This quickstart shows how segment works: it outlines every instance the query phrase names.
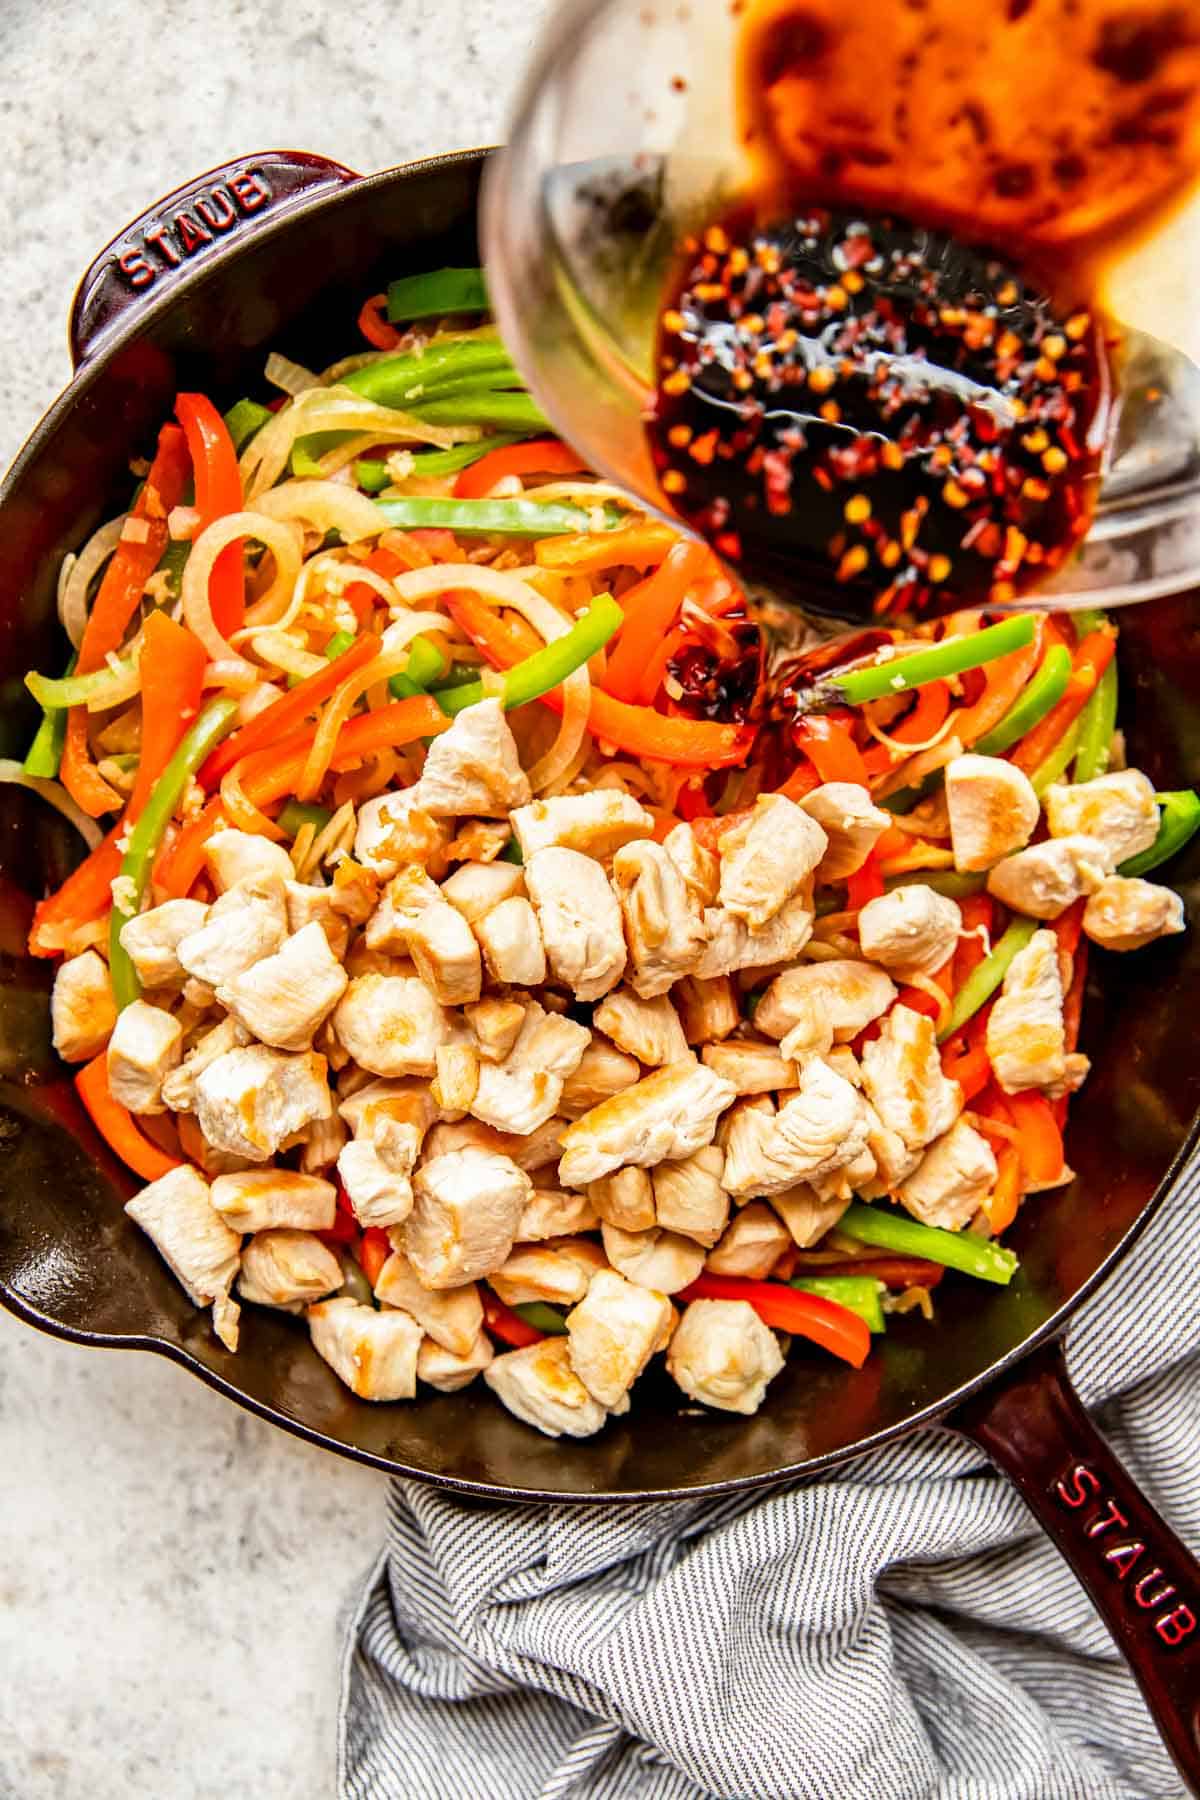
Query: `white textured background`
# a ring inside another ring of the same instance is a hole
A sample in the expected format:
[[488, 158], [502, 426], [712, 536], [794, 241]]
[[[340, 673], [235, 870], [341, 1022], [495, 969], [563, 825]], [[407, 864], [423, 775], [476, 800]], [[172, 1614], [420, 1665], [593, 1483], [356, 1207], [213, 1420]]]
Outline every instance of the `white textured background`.
[[[333, 1792], [335, 1707], [342, 1624], [383, 1530], [383, 1479], [302, 1445], [233, 1408], [184, 1373], [142, 1355], [87, 1352], [40, 1337], [0, 1313], [0, 1800], [184, 1800], [217, 1794], [267, 1800], [323, 1800]], [[237, 154], [281, 146], [321, 151], [366, 172], [427, 152], [494, 141], [543, 6], [484, 0], [402, 0], [353, 8], [343, 0], [275, 0], [0, 0], [0, 461], [6, 464], [69, 374], [64, 331], [73, 286], [94, 252], [150, 201], [188, 177]]]

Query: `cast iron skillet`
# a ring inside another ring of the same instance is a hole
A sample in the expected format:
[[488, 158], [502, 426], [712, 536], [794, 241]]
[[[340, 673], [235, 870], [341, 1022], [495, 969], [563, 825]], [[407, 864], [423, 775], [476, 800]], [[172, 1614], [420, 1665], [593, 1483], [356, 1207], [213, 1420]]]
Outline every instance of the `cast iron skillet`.
[[[819, 1471], [935, 1419], [974, 1438], [1013, 1479], [1084, 1583], [1135, 1670], [1182, 1772], [1200, 1792], [1200, 1567], [1151, 1511], [1069, 1389], [1057, 1343], [1069, 1315], [1099, 1284], [1146, 1224], [1197, 1136], [1200, 1066], [1193, 1044], [1200, 1001], [1200, 929], [1129, 959], [1094, 957], [1083, 1040], [1095, 1069], [1074, 1109], [1067, 1153], [1079, 1179], [1029, 1202], [1013, 1235], [1022, 1271], [1007, 1291], [952, 1277], [939, 1291], [937, 1329], [903, 1318], [857, 1374], [797, 1344], [760, 1415], [748, 1420], [688, 1409], [663, 1375], [644, 1378], [633, 1411], [592, 1442], [550, 1441], [512, 1418], [482, 1388], [380, 1408], [356, 1400], [313, 1352], [298, 1322], [248, 1307], [240, 1355], [228, 1355], [120, 1207], [134, 1185], [96, 1137], [49, 1045], [47, 997], [52, 970], [22, 953], [32, 899], [62, 879], [79, 845], [36, 798], [0, 788], [0, 1301], [31, 1324], [80, 1343], [149, 1350], [173, 1359], [243, 1406], [308, 1440], [391, 1473], [419, 1476], [484, 1498], [587, 1500], [711, 1493]], [[475, 260], [474, 212], [484, 153], [465, 152], [364, 179], [316, 157], [274, 152], [216, 169], [164, 199], [103, 252], [81, 284], [70, 323], [76, 378], [29, 439], [0, 494], [0, 754], [22, 753], [32, 720], [20, 676], [30, 665], [55, 670], [65, 659], [53, 612], [58, 563], [129, 490], [128, 459], [146, 449], [177, 388], [198, 385], [225, 403], [257, 384], [268, 346], [320, 367], [357, 342], [353, 321], [363, 298], [399, 272]], [[1131, 757], [1163, 788], [1200, 779], [1200, 607], [1192, 596], [1123, 614], [1122, 675]], [[1200, 841], [1170, 873], [1194, 901], [1200, 869]]]

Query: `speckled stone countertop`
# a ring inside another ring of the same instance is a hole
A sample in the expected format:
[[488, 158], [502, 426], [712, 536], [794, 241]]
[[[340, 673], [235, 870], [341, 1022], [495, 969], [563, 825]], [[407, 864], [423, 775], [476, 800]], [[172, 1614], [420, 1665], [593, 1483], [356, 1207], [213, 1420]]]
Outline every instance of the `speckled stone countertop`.
[[[305, 1446], [234, 1408], [181, 1371], [143, 1355], [90, 1352], [41, 1337], [0, 1315], [0, 1800], [183, 1800], [223, 1793], [265, 1800], [321, 1800], [333, 1794], [338, 1672], [345, 1619], [383, 1536], [383, 1478]], [[426, 152], [493, 141], [543, 7], [509, 8], [494, 0], [404, 0], [365, 9], [297, 0], [267, 10], [239, 0], [0, 0], [3, 255], [0, 261], [0, 459], [5, 465], [69, 375], [64, 326], [75, 282], [96, 250], [157, 195], [231, 156], [281, 145], [319, 151], [366, 172]]]

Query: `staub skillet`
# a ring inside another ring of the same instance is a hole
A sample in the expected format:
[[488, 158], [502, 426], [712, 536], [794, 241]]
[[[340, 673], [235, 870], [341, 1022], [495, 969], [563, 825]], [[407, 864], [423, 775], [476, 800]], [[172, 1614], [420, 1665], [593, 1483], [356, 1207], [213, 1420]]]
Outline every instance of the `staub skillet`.
[[[1031, 1201], [1012, 1237], [1023, 1267], [1009, 1290], [949, 1282], [939, 1291], [937, 1329], [902, 1317], [860, 1373], [796, 1348], [758, 1417], [679, 1416], [676, 1391], [648, 1374], [632, 1413], [593, 1442], [547, 1441], [474, 1391], [381, 1408], [356, 1400], [312, 1351], [296, 1322], [249, 1308], [239, 1356], [226, 1353], [120, 1207], [133, 1185], [94, 1134], [48, 1044], [49, 967], [22, 954], [32, 900], [62, 879], [79, 844], [32, 795], [6, 787], [0, 823], [0, 1300], [27, 1322], [82, 1344], [150, 1350], [175, 1360], [238, 1403], [312, 1442], [389, 1472], [414, 1475], [490, 1499], [616, 1499], [716, 1492], [815, 1472], [933, 1419], [971, 1435], [1011, 1477], [1087, 1587], [1135, 1670], [1185, 1778], [1200, 1793], [1200, 1568], [1138, 1493], [1069, 1390], [1056, 1344], [1070, 1313], [1094, 1291], [1147, 1223], [1199, 1132], [1200, 839], [1171, 874], [1187, 897], [1193, 930], [1133, 959], [1095, 957], [1083, 1037], [1094, 1071], [1075, 1107], [1067, 1149], [1076, 1182]], [[144, 451], [178, 387], [201, 386], [225, 404], [258, 380], [268, 347], [320, 367], [351, 342], [361, 298], [401, 272], [475, 259], [475, 208], [484, 153], [465, 152], [363, 179], [316, 157], [274, 152], [214, 170], [162, 200], [102, 253], [80, 286], [70, 321], [76, 377], [24, 447], [0, 495], [0, 755], [21, 754], [31, 725], [21, 674], [63, 662], [53, 606], [57, 568], [128, 488], [128, 459]], [[1120, 650], [1131, 758], [1165, 789], [1200, 780], [1200, 600], [1193, 596], [1125, 612]]]

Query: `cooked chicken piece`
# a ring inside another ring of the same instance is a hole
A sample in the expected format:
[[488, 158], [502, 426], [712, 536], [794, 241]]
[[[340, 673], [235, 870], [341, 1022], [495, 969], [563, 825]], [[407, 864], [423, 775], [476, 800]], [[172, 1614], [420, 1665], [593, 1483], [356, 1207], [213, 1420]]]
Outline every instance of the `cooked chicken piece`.
[[338, 1111], [356, 1137], [372, 1143], [389, 1168], [406, 1175], [414, 1166], [427, 1132], [437, 1116], [437, 1107], [426, 1084], [413, 1080], [371, 1080], [340, 1102]]
[[226, 1349], [233, 1353], [237, 1352], [239, 1344], [241, 1307], [228, 1293], [215, 1296], [212, 1305], [212, 1319], [214, 1333]]
[[766, 1279], [782, 1253], [789, 1248], [792, 1241], [780, 1218], [768, 1203], [756, 1201], [745, 1205], [730, 1222], [719, 1241], [704, 1262], [706, 1272], [750, 1279]]
[[724, 1183], [728, 1192], [741, 1196], [768, 1196], [780, 1193], [800, 1182], [831, 1173], [853, 1163], [866, 1147], [867, 1124], [864, 1104], [860, 1092], [815, 1056], [803, 1067], [797, 1092], [770, 1118], [764, 1113], [760, 1125], [748, 1113], [741, 1123], [738, 1141], [728, 1146]]
[[797, 1018], [779, 1042], [779, 1054], [787, 1063], [794, 1064], [814, 1054], [827, 1058], [834, 1067], [833, 1055], [836, 1050], [848, 1049], [848, 1045], [835, 1045], [833, 1024], [826, 998], [827, 991], [815, 985], [798, 991], [789, 1005]]
[[774, 965], [792, 961], [811, 939], [814, 920], [811, 881], [796, 893], [762, 929], [753, 929], [722, 906], [708, 907], [703, 916], [708, 942], [693, 972], [699, 979], [710, 980], [744, 969]]
[[672, 1000], [664, 993], [654, 998], [641, 998], [629, 987], [623, 986], [607, 996], [597, 1007], [593, 1016], [596, 1027], [607, 1034], [619, 1048], [647, 1066], [659, 1067], [669, 1063], [686, 1060], [691, 1053]]
[[729, 975], [708, 979], [691, 976], [685, 977], [672, 991], [671, 999], [677, 1007], [687, 1043], [693, 1045], [711, 1043], [723, 1039], [736, 1029], [741, 1019], [736, 992]]
[[490, 862], [464, 862], [442, 883], [441, 892], [443, 898], [460, 912], [470, 925], [474, 925], [495, 907], [504, 901], [524, 893], [524, 873], [522, 867], [505, 861]]
[[608, 1266], [603, 1248], [590, 1237], [579, 1235], [568, 1235], [549, 1240], [544, 1246], [573, 1261], [584, 1273], [589, 1282], [596, 1273]]
[[333, 889], [290, 880], [284, 883], [289, 931], [295, 934], [314, 921], [322, 928], [334, 957], [341, 961], [345, 956], [349, 945], [350, 929], [348, 920], [333, 907]]
[[723, 1149], [726, 1159], [723, 1184], [739, 1203], [743, 1202], [759, 1158], [761, 1148], [776, 1113], [775, 1103], [768, 1094], [738, 1098], [719, 1121], [714, 1141]]
[[532, 1192], [532, 1181], [509, 1158], [485, 1149], [463, 1148], [422, 1163], [414, 1178], [414, 1209], [405, 1224], [400, 1242], [423, 1286], [436, 1289], [460, 1287], [490, 1274], [503, 1265], [511, 1250], [522, 1211]]
[[437, 885], [419, 868], [407, 869], [390, 882], [381, 902], [367, 922], [363, 938], [369, 949], [393, 953], [408, 951], [416, 970], [443, 1006], [468, 1003], [478, 1000], [482, 983], [480, 952], [471, 928], [460, 912], [446, 901]]
[[347, 1129], [337, 1112], [333, 1112], [328, 1119], [315, 1122], [307, 1128], [300, 1161], [301, 1171], [307, 1174], [317, 1174], [333, 1165], [348, 1139]]
[[518, 1418], [551, 1437], [587, 1437], [602, 1428], [609, 1414], [591, 1395], [570, 1366], [569, 1347], [566, 1337], [548, 1337], [541, 1342], [494, 1357], [484, 1372], [484, 1380], [508, 1410]]
[[247, 1043], [250, 1036], [237, 1021], [227, 1016], [196, 1040], [180, 1065], [168, 1074], [163, 1083], [162, 1097], [167, 1106], [176, 1111], [191, 1111], [195, 1105], [195, 1080], [205, 1067], [224, 1054]]
[[625, 1232], [642, 1232], [652, 1229], [656, 1222], [654, 1195], [651, 1175], [646, 1169], [631, 1165], [617, 1170], [589, 1184], [588, 1195], [598, 1218], [602, 1223], [614, 1225]]
[[665, 994], [674, 981], [694, 967], [707, 942], [702, 908], [689, 893], [687, 882], [665, 847], [649, 839], [639, 839], [618, 849], [613, 858], [613, 883], [619, 900], [632, 966], [632, 985], [638, 994], [648, 998]]
[[430, 743], [419, 785], [420, 805], [436, 818], [455, 818], [467, 815], [500, 819], [513, 808], [523, 807], [530, 799], [530, 785], [520, 763], [518, 750], [499, 698], [488, 698], [462, 710], [445, 732]]
[[71, 1062], [90, 1060], [104, 1048], [118, 1018], [107, 966], [95, 950], [89, 949], [63, 961], [56, 972], [51, 998], [51, 1016], [54, 1047], [60, 1057]]
[[662, 1164], [653, 1172], [652, 1183], [657, 1221], [662, 1228], [689, 1237], [708, 1248], [716, 1244], [729, 1220], [729, 1197], [723, 1187], [724, 1153], [716, 1144], [709, 1144], [680, 1161]]
[[302, 1304], [318, 1300], [342, 1287], [344, 1278], [340, 1261], [322, 1241], [311, 1232], [280, 1227], [256, 1233], [243, 1248], [237, 1292], [243, 1301], [296, 1311]]
[[309, 1306], [307, 1313], [312, 1345], [352, 1392], [362, 1399], [381, 1402], [414, 1398], [418, 1356], [423, 1336], [420, 1326], [406, 1312], [396, 1310], [378, 1311], [349, 1297], [334, 1297]]
[[436, 1071], [431, 1090], [433, 1100], [447, 1116], [463, 1116], [469, 1110], [477, 1093], [480, 1067], [478, 1055], [473, 1045], [466, 1043], [450, 1043], [438, 1047], [436, 1054]]
[[1059, 1090], [1072, 1074], [1066, 1052], [1063, 987], [1055, 933], [1041, 928], [1013, 959], [988, 1018], [985, 1043], [995, 1078], [1005, 1092], [1014, 1093], [1028, 1089]]
[[398, 1225], [409, 1217], [413, 1204], [413, 1190], [408, 1174], [392, 1167], [369, 1138], [356, 1138], [344, 1146], [337, 1159], [338, 1174], [359, 1224], [365, 1228]]
[[653, 832], [654, 819], [633, 796], [618, 790], [596, 788], [584, 794], [539, 799], [512, 812], [511, 823], [526, 865], [542, 850], [553, 847], [569, 849], [599, 860], [609, 859], [619, 847]]
[[326, 934], [315, 920], [287, 939], [275, 954], [266, 956], [216, 991], [219, 1002], [240, 1021], [254, 1037], [280, 1050], [301, 1051], [311, 1047], [313, 1034], [339, 1001], [348, 986], [345, 972], [332, 953]]
[[867, 789], [855, 783], [837, 781], [826, 783], [799, 801], [802, 810], [825, 831], [829, 845], [816, 870], [817, 881], [822, 884], [840, 881], [862, 868], [876, 843], [892, 822], [891, 815], [874, 804]]
[[525, 1172], [541, 1169], [558, 1160], [560, 1153], [560, 1136], [566, 1125], [565, 1119], [556, 1116], [524, 1137], [503, 1132], [472, 1118], [453, 1123], [439, 1123], [432, 1128], [423, 1146], [423, 1158], [427, 1161], [455, 1150], [466, 1148], [490, 1150], [510, 1158]]
[[381, 1270], [375, 1285], [376, 1296], [383, 1304], [406, 1311], [421, 1325], [426, 1334], [447, 1350], [460, 1357], [468, 1356], [483, 1325], [483, 1309], [478, 1287], [472, 1282], [453, 1289], [432, 1291], [421, 1282], [404, 1251], [395, 1247]]
[[1180, 895], [1169, 888], [1140, 879], [1114, 875], [1107, 878], [1088, 900], [1083, 916], [1083, 930], [1092, 941], [1109, 950], [1126, 951], [1140, 949], [1161, 936], [1179, 933], [1185, 929], [1184, 905]]
[[246, 1234], [283, 1227], [301, 1231], [328, 1231], [334, 1224], [337, 1190], [331, 1182], [283, 1168], [253, 1168], [220, 1176], [212, 1183], [211, 1204], [232, 1229]]
[[257, 834], [227, 828], [215, 832], [204, 845], [205, 865], [219, 895], [245, 880], [259, 882], [274, 877], [287, 883], [293, 879], [293, 864], [287, 851], [282, 845]]
[[941, 968], [953, 955], [962, 929], [962, 914], [957, 902], [917, 882], [868, 901], [858, 914], [859, 942], [864, 956], [891, 970], [931, 973]]
[[[176, 951], [180, 941], [203, 927], [209, 909], [203, 902], [187, 899], [173, 899], [129, 919], [120, 931], [120, 944], [132, 962], [140, 984], [145, 990], [179, 986], [186, 976]], [[60, 975], [71, 965], [64, 962]]]
[[185, 972], [215, 989], [229, 982], [263, 958], [275, 954], [287, 935], [287, 909], [283, 882], [276, 876], [244, 880], [219, 897], [208, 910], [204, 924], [177, 941], [177, 957]]
[[961, 1118], [927, 1150], [915, 1172], [900, 1187], [897, 1195], [905, 1209], [923, 1224], [958, 1232], [970, 1221], [994, 1185], [997, 1177], [996, 1159], [986, 1139]]
[[569, 1126], [562, 1136], [563, 1152], [558, 1179], [567, 1187], [584, 1186], [628, 1163], [650, 1168], [665, 1160], [678, 1160], [711, 1142], [718, 1117], [736, 1096], [732, 1085], [693, 1059], [668, 1065], [596, 1107]]
[[557, 1305], [570, 1305], [581, 1299], [587, 1290], [590, 1276], [576, 1259], [559, 1251], [548, 1243], [516, 1246], [501, 1268], [495, 1271], [489, 1279], [489, 1284], [504, 1303], [510, 1306], [539, 1302]]
[[369, 950], [400, 956], [406, 954], [408, 932], [416, 924], [424, 910], [431, 905], [446, 905], [439, 887], [418, 865], [404, 869], [389, 882], [364, 928], [363, 941]]
[[435, 819], [427, 808], [417, 786], [397, 792], [390, 792], [364, 802], [358, 809], [354, 853], [355, 861], [375, 876], [389, 880], [403, 867], [421, 867], [436, 874], [444, 865], [451, 830], [439, 819]]
[[525, 1137], [556, 1114], [566, 1078], [577, 1069], [591, 1037], [587, 1027], [546, 1010], [534, 1001], [527, 1007], [525, 1020], [510, 1055], [501, 1064], [481, 1064], [477, 1088], [470, 1109], [476, 1118], [498, 1130]]
[[546, 956], [537, 914], [527, 897], [515, 895], [498, 904], [475, 923], [473, 928], [491, 979], [498, 983], [524, 987], [539, 987], [546, 979]]
[[605, 1100], [633, 1085], [641, 1078], [641, 1068], [634, 1058], [620, 1051], [598, 1033], [594, 1032], [576, 1070], [565, 1080], [558, 1110], [566, 1120], [575, 1120]]
[[757, 1412], [770, 1381], [784, 1367], [784, 1358], [775, 1337], [751, 1306], [743, 1301], [701, 1300], [689, 1304], [672, 1338], [667, 1354], [667, 1371], [690, 1398], [709, 1406], [746, 1415]]
[[642, 1373], [671, 1320], [671, 1308], [665, 1296], [629, 1282], [611, 1270], [602, 1270], [594, 1276], [584, 1296], [567, 1316], [567, 1338], [571, 1367], [595, 1399], [608, 1409], [616, 1406]]
[[1047, 821], [1051, 835], [1056, 838], [1081, 835], [1098, 840], [1108, 849], [1114, 866], [1148, 848], [1155, 841], [1161, 821], [1153, 783], [1138, 769], [1123, 769], [1074, 785], [1056, 783], [1047, 788], [1044, 798]]
[[891, 1006], [897, 991], [889, 976], [869, 963], [846, 959], [832, 959], [784, 971], [771, 982], [754, 1012], [754, 1028], [771, 1037], [783, 1039], [800, 1023], [808, 1027], [813, 1015], [812, 1000], [816, 994], [824, 1004], [835, 1042], [848, 1043]]
[[417, 1075], [431, 1077], [436, 1070], [436, 1049], [449, 1038], [450, 1022], [447, 1014], [421, 979], [370, 974], [353, 979], [333, 1014], [333, 1025], [342, 1044], [360, 1067], [383, 1076]]
[[329, 1118], [332, 1110], [324, 1057], [315, 1052], [290, 1055], [257, 1044], [227, 1051], [210, 1062], [194, 1077], [195, 1112], [204, 1135], [214, 1147], [260, 1164], [272, 1157], [283, 1143], [313, 1121]]
[[368, 949], [364, 936], [360, 934], [352, 943], [344, 959], [345, 972], [350, 979], [369, 974], [376, 974], [409, 978], [415, 978], [417, 974], [416, 967], [411, 958], [403, 954], [392, 954]]
[[910, 1150], [921, 1149], [948, 1130], [963, 1106], [962, 1091], [958, 1083], [943, 1076], [932, 1019], [899, 1004], [885, 1017], [879, 1037], [863, 1046], [861, 1060], [865, 1092], [881, 1124], [898, 1135]]
[[217, 1150], [207, 1142], [194, 1115], [188, 1111], [177, 1114], [175, 1122], [181, 1148], [186, 1159], [195, 1164], [209, 1181], [220, 1175], [252, 1167], [247, 1159]]
[[682, 822], [672, 828], [663, 840], [663, 845], [682, 876], [693, 904], [701, 910], [716, 904], [720, 879], [720, 862], [715, 852], [701, 845], [690, 822]]
[[499, 820], [474, 819], [461, 822], [446, 851], [448, 862], [471, 861], [488, 864], [500, 858], [512, 840], [512, 833], [507, 817]]
[[1079, 898], [1094, 893], [1113, 868], [1111, 854], [1101, 840], [1081, 835], [1047, 840], [1015, 854], [992, 869], [987, 879], [987, 890], [1014, 911], [1045, 920], [1055, 919]]
[[363, 924], [377, 906], [382, 878], [371, 870], [345, 855], [335, 864], [329, 903], [334, 912], [345, 919], [351, 926]]
[[770, 1203], [785, 1226], [792, 1242], [799, 1249], [811, 1249], [835, 1226], [850, 1203], [850, 1196], [822, 1197], [811, 1183], [798, 1183], [793, 1187], [771, 1196]]
[[876, 1160], [868, 1145], [853, 1160], [834, 1171], [812, 1177], [811, 1186], [822, 1204], [835, 1201], [845, 1204], [857, 1193], [874, 1181], [877, 1174]]
[[423, 1339], [417, 1361], [418, 1379], [445, 1393], [454, 1393], [465, 1387], [479, 1374], [490, 1366], [494, 1355], [492, 1344], [486, 1333], [481, 1329], [466, 1356], [458, 1357], [428, 1336]]
[[627, 957], [619, 904], [599, 862], [572, 848], [549, 847], [527, 858], [525, 873], [528, 891], [537, 911], [547, 958], [553, 976], [582, 1000], [597, 1000], [616, 986], [625, 969]]
[[899, 1133], [884, 1125], [874, 1107], [867, 1104], [868, 1132], [867, 1146], [877, 1165], [873, 1180], [860, 1186], [858, 1190], [864, 1198], [875, 1198], [886, 1193], [894, 1193], [899, 1186], [915, 1169], [921, 1158], [921, 1148], [910, 1149]]
[[161, 1091], [164, 1079], [180, 1062], [183, 1032], [178, 1020], [162, 1009], [137, 999], [119, 1013], [108, 1044], [107, 1059], [108, 1083], [113, 1099], [133, 1113], [156, 1114], [166, 1110]]
[[862, 1076], [861, 1067], [849, 1044], [838, 1044], [821, 1053], [825, 1062], [854, 1086], [862, 1088]]
[[679, 1292], [697, 1278], [704, 1268], [705, 1249], [692, 1238], [656, 1228], [633, 1233], [605, 1222], [602, 1226], [602, 1241], [608, 1261], [617, 1272], [636, 1285], [666, 1294]]
[[998, 758], [968, 753], [955, 757], [945, 768], [945, 789], [955, 866], [960, 871], [982, 871], [1028, 843], [1040, 816], [1040, 802], [1028, 777], [1013, 764]]
[[481, 1061], [494, 1063], [504, 1062], [515, 1043], [525, 1019], [525, 1007], [521, 1002], [494, 998], [485, 998], [465, 1008], [465, 1014], [474, 1034]]
[[724, 909], [756, 930], [766, 925], [807, 882], [826, 853], [829, 840], [819, 824], [785, 795], [760, 795], [748, 819], [727, 829], [717, 840], [721, 858], [719, 900]]
[[599, 1219], [587, 1194], [535, 1186], [519, 1220], [516, 1236], [517, 1244], [538, 1242], [557, 1237], [597, 1230], [599, 1226]]
[[732, 1084], [739, 1095], [769, 1092], [798, 1086], [798, 1071], [795, 1063], [782, 1057], [774, 1044], [758, 1042], [746, 1039], [732, 1039], [725, 1042], [706, 1046], [702, 1052], [702, 1062]]
[[125, 1211], [148, 1236], [195, 1306], [202, 1307], [227, 1297], [240, 1265], [241, 1237], [225, 1223], [211, 1203], [209, 1186], [194, 1167], [183, 1163], [141, 1190], [125, 1205]]

